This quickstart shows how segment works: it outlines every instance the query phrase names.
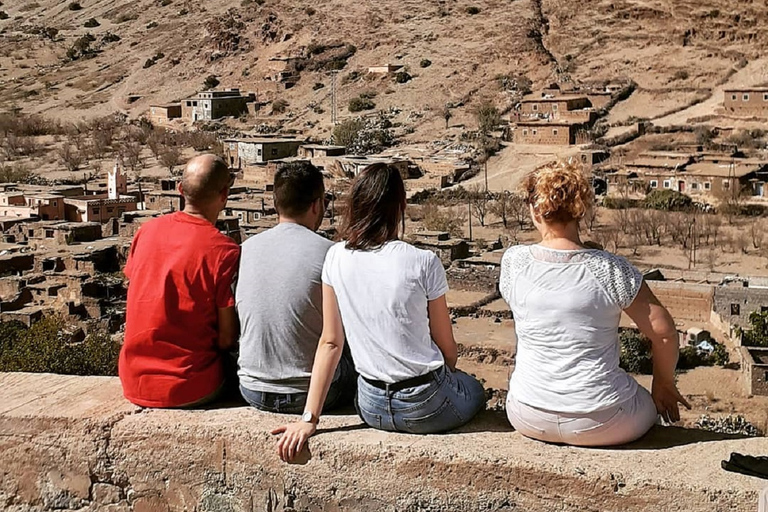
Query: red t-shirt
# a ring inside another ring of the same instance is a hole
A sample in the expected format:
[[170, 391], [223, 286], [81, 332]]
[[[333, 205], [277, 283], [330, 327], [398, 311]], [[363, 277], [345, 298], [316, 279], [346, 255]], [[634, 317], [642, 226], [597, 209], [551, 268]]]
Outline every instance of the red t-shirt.
[[119, 374], [126, 399], [138, 405], [148, 407], [175, 407], [192, 403], [213, 393], [223, 382], [224, 377], [217, 344], [218, 330], [218, 308], [234, 307], [232, 283], [238, 267], [239, 247], [232, 239], [222, 234], [210, 223], [181, 211], [151, 220], [141, 227], [135, 235], [124, 272], [129, 280], [124, 344], [119, 357]]

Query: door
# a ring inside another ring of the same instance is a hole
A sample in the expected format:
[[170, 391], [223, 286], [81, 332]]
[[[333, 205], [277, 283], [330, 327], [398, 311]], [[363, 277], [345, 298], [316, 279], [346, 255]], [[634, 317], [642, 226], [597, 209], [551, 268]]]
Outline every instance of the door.
[[678, 191], [682, 193], [685, 191], [685, 181], [681, 180], [679, 180], [678, 183]]

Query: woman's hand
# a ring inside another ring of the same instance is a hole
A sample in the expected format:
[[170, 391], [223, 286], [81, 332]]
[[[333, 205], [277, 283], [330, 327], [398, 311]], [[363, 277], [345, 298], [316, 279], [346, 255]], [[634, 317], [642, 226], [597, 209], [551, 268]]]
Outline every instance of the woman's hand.
[[301, 451], [308, 438], [312, 436], [316, 431], [316, 424], [303, 421], [299, 421], [274, 429], [271, 433], [274, 435], [283, 434], [278, 441], [277, 446], [278, 454], [283, 461], [287, 462], [291, 462]]
[[666, 422], [675, 422], [680, 420], [680, 415], [678, 405], [680, 403], [690, 410], [691, 406], [685, 398], [679, 392], [674, 381], [663, 381], [654, 377], [652, 384], [652, 397], [656, 407], [657, 411]]

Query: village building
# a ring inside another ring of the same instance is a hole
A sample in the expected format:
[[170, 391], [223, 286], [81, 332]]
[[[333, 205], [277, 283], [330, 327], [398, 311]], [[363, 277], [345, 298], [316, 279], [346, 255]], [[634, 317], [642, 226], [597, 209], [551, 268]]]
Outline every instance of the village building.
[[452, 261], [468, 258], [470, 254], [469, 245], [464, 239], [451, 238], [449, 232], [431, 231], [414, 232], [412, 244], [416, 247], [432, 251], [437, 255], [444, 267], [450, 266]]
[[742, 366], [745, 376], [746, 390], [749, 395], [757, 395], [768, 396], [768, 348], [746, 347], [740, 347], [740, 353], [742, 357]]
[[591, 124], [596, 118], [596, 114], [589, 99], [583, 95], [565, 95], [557, 96], [543, 95], [540, 97], [534, 97], [522, 99], [520, 111], [523, 117], [544, 118], [555, 120], [567, 120]]
[[517, 128], [514, 133], [514, 143], [519, 144], [563, 145], [585, 144], [590, 142], [589, 136], [586, 130], [586, 126], [580, 123], [576, 123], [565, 121], [553, 121], [533, 120], [531, 121], [521, 121], [517, 123]]
[[323, 158], [337, 156], [343, 156], [346, 152], [346, 148], [343, 146], [311, 144], [310, 144], [306, 144], [299, 147], [297, 156], [301, 158]]
[[368, 73], [375, 74], [389, 74], [394, 73], [402, 69], [403, 67], [402, 65], [388, 64], [387, 65], [371, 66], [368, 69]]
[[225, 211], [226, 216], [238, 218], [240, 226], [253, 226], [265, 216], [273, 216], [277, 213], [271, 200], [266, 200], [268, 199], [263, 197], [256, 201], [228, 201]]
[[66, 219], [75, 222], [93, 222], [106, 223], [110, 218], [120, 217], [123, 213], [137, 209], [137, 197], [127, 195], [127, 181], [117, 162], [112, 170], [108, 170], [107, 193], [63, 198], [66, 206]]
[[237, 88], [223, 90], [216, 90], [200, 92], [195, 96], [181, 101], [182, 117], [187, 120], [194, 121], [208, 121], [228, 116], [237, 117], [249, 111], [249, 105], [255, 109], [256, 97], [255, 92], [243, 96]]
[[726, 111], [735, 114], [745, 116], [763, 116], [768, 114], [768, 88], [760, 87], [748, 87], [742, 88], [725, 89], [724, 93], [724, 107]]
[[181, 103], [173, 103], [175, 104], [155, 105], [150, 105], [150, 113], [149, 117], [152, 122], [165, 122], [174, 119], [182, 118], [182, 107]]
[[267, 137], [260, 136], [224, 140], [225, 159], [231, 168], [240, 169], [253, 165], [260, 165], [272, 160], [278, 160], [297, 156], [299, 147], [303, 144], [301, 140], [289, 138]]

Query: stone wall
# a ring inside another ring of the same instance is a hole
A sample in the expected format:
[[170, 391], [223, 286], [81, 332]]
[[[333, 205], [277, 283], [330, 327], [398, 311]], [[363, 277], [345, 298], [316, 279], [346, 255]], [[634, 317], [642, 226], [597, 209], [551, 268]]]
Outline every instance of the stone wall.
[[0, 374], [0, 510], [33, 512], [55, 510], [161, 512], [192, 510], [200, 512], [399, 511], [434, 511], [520, 510], [574, 512], [618, 511], [755, 512], [761, 480], [723, 471], [719, 463], [732, 452], [768, 454], [768, 438], [738, 439], [696, 430], [656, 427], [644, 439], [621, 449], [586, 449], [549, 445], [527, 439], [512, 431], [501, 412], [486, 412], [464, 428], [445, 435], [421, 436], [383, 433], [363, 426], [356, 416], [323, 416], [318, 435], [310, 440], [310, 452], [303, 464], [287, 465], [278, 460], [270, 430], [293, 418], [261, 413], [243, 406], [194, 411], [144, 411], [122, 400], [119, 381], [114, 378], [19, 374]]
[[649, 286], [660, 301], [670, 312], [674, 319], [706, 323], [710, 320], [713, 302], [714, 286], [664, 281], [648, 281]]

